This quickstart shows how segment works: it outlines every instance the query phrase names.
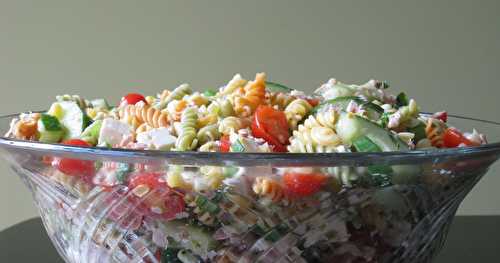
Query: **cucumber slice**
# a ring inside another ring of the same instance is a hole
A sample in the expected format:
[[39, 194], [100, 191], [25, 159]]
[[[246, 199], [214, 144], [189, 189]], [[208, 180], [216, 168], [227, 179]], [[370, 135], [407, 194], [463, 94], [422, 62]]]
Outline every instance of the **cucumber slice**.
[[293, 91], [294, 90], [290, 88], [281, 84], [272, 82], [266, 81], [266, 89], [271, 92], [276, 92], [289, 93]]
[[105, 99], [101, 98], [99, 98], [91, 101], [91, 104], [93, 108], [106, 109], [110, 109], [110, 107], [108, 103]]
[[91, 120], [83, 111], [76, 102], [70, 101], [55, 102], [58, 103], [62, 110], [62, 115], [59, 120], [66, 130], [64, 138], [65, 140], [67, 139], [76, 138], [80, 136], [85, 128], [90, 124]]
[[336, 126], [337, 133], [341, 137], [342, 141], [348, 144], [352, 144], [357, 139], [363, 136], [365, 136], [381, 149], [381, 151], [404, 151], [409, 150], [407, 144], [395, 136], [390, 132], [384, 129], [375, 123], [362, 117], [350, 113], [342, 112]]
[[97, 120], [94, 122], [85, 129], [80, 136], [82, 140], [84, 140], [91, 144], [95, 145], [97, 144], [100, 133], [100, 132], [102, 125], [103, 120]]
[[353, 141], [353, 145], [358, 152], [381, 152], [381, 151], [380, 147], [371, 141], [368, 137], [364, 136], [362, 136]]
[[37, 128], [40, 135], [38, 140], [42, 142], [53, 143], [59, 142], [62, 138], [64, 134], [64, 130], [59, 121], [56, 117], [46, 114], [42, 114], [37, 124]]
[[[166, 234], [177, 242], [184, 244], [184, 248], [190, 250], [196, 254], [202, 256], [206, 256], [208, 252], [216, 248], [218, 243], [213, 237], [212, 239], [211, 233], [200, 227], [192, 225], [187, 225], [183, 222], [178, 220], [172, 220], [174, 221], [163, 222], [162, 226], [163, 230]], [[190, 240], [185, 240], [185, 238], [182, 233], [187, 233]]]
[[414, 141], [414, 142], [418, 142], [418, 141], [427, 137], [426, 134], [425, 127], [427, 126], [422, 122], [419, 123], [419, 124], [414, 127], [409, 128], [408, 131], [413, 133], [415, 134]]
[[313, 114], [330, 105], [341, 110], [345, 110], [351, 101], [353, 101], [362, 106], [367, 112], [369, 118], [374, 120], [379, 119], [382, 114], [384, 113], [384, 109], [374, 103], [368, 102], [359, 97], [355, 96], [345, 96], [343, 97], [339, 97], [329, 100], [323, 102], [318, 105], [311, 110], [312, 114]]
[[315, 93], [322, 96], [326, 99], [334, 99], [340, 97], [352, 96], [354, 95], [356, 90], [355, 88], [343, 83], [337, 81], [336, 84], [327, 84], [327, 86], [321, 88], [316, 91]]

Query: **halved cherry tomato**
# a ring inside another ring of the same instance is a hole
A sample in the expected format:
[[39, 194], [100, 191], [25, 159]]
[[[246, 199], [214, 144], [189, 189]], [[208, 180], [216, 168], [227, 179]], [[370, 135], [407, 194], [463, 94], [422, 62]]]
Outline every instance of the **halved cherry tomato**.
[[227, 135], [225, 135], [221, 137], [220, 142], [220, 151], [223, 152], [229, 152], [230, 150], [231, 142], [230, 144], [229, 136]]
[[[55, 167], [62, 172], [68, 175], [73, 176], [79, 176], [83, 178], [87, 178], [93, 176], [95, 173], [95, 166], [93, 161], [88, 160], [84, 160], [65, 158], [54, 158], [52, 163], [54, 167]], [[70, 139], [61, 143], [66, 145], [86, 147], [91, 147], [91, 145], [84, 141], [79, 139]]]
[[447, 112], [446, 111], [442, 111], [440, 112], [435, 112], [437, 113], [433, 114], [433, 117], [440, 120], [444, 122], [447, 122], [448, 116]]
[[306, 98], [306, 101], [313, 107], [317, 106], [320, 102], [320, 100], [316, 98]]
[[128, 185], [130, 189], [134, 189], [136, 187], [140, 185], [145, 185], [149, 187], [150, 189], [154, 189], [160, 187], [168, 187], [166, 183], [159, 180], [161, 176], [161, 173], [147, 172], [135, 176], [130, 180]]
[[454, 128], [449, 128], [447, 129], [446, 129], [443, 135], [443, 138], [444, 146], [448, 148], [452, 148], [457, 147], [462, 144], [466, 145], [467, 146], [477, 146], [478, 144], [471, 141], [464, 136], [461, 132]]
[[273, 146], [275, 151], [282, 152], [286, 152], [286, 147], [283, 145], [287, 145], [289, 137], [290, 137], [289, 128], [284, 112], [277, 110], [272, 107], [268, 106], [260, 105], [256, 110], [252, 123], [251, 127], [253, 136], [263, 139]]
[[121, 105], [127, 104], [130, 105], [134, 105], [140, 101], [147, 102], [144, 96], [138, 93], [130, 93], [126, 95], [121, 99]]
[[283, 180], [287, 191], [291, 194], [299, 197], [303, 197], [311, 195], [319, 191], [321, 187], [325, 184], [327, 180], [327, 176], [319, 173], [287, 173], [283, 175]]

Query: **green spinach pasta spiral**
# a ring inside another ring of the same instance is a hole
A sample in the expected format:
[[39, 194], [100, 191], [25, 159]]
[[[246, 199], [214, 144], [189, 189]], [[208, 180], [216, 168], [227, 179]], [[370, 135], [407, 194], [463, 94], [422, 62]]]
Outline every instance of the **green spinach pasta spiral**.
[[197, 110], [195, 107], [187, 107], [183, 112], [181, 118], [181, 126], [180, 133], [176, 141], [176, 145], [175, 149], [180, 151], [184, 151], [191, 150], [195, 148], [198, 142], [197, 137], [197, 131], [196, 129], [198, 117]]
[[158, 104], [155, 105], [155, 108], [160, 109], [164, 109], [170, 101], [175, 100], [179, 100], [183, 98], [184, 96], [192, 94], [192, 90], [189, 84], [184, 83], [177, 87], [162, 100], [160, 100]]

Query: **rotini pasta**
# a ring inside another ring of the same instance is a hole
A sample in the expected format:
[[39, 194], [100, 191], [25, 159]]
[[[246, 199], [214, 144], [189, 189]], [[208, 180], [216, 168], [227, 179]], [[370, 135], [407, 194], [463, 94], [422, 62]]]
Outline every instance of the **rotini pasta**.
[[298, 126], [298, 129], [293, 131], [293, 135], [290, 140], [290, 144], [288, 147], [288, 151], [293, 152], [311, 153], [318, 152], [334, 152], [336, 147], [341, 144], [340, 138], [336, 133], [334, 129], [335, 115], [332, 110], [327, 112], [319, 113], [315, 116], [310, 116], [303, 124]]
[[192, 94], [192, 92], [191, 88], [189, 84], [183, 83], [185, 84], [182, 84], [176, 88], [171, 92], [167, 92], [165, 91], [160, 95], [160, 99], [159, 103], [155, 105], [155, 108], [160, 110], [165, 108], [170, 101], [175, 100], [179, 100], [183, 98], [184, 96]]
[[444, 142], [443, 141], [443, 135], [446, 128], [445, 124], [441, 121], [437, 119], [433, 118], [428, 118], [427, 123], [425, 129], [427, 138], [430, 142], [431, 145], [438, 148], [443, 147]]
[[198, 130], [197, 137], [198, 141], [200, 144], [204, 144], [210, 141], [214, 141], [220, 138], [220, 133], [216, 124], [212, 124], [204, 127]]
[[265, 103], [265, 96], [266, 92], [265, 89], [265, 81], [266, 77], [265, 73], [258, 73], [256, 76], [254, 81], [251, 81], [246, 84], [244, 89], [245, 93], [241, 96], [237, 96], [234, 98], [235, 110], [236, 114], [243, 117], [250, 116], [258, 106]]
[[244, 87], [247, 82], [240, 74], [235, 74], [231, 80], [222, 88], [218, 95], [220, 96], [227, 95], [234, 93], [237, 89], [240, 89]]
[[38, 135], [37, 132], [37, 123], [41, 115], [38, 113], [31, 113], [29, 114], [21, 114], [20, 119], [13, 119], [10, 126], [10, 130], [7, 132], [6, 136], [26, 140], [36, 140]]
[[267, 177], [259, 176], [260, 177], [256, 177], [252, 187], [253, 190], [256, 195], [267, 198], [273, 201], [274, 202], [278, 202], [282, 200], [285, 196], [285, 194], [283, 188], [279, 182], [273, 179]]
[[251, 123], [250, 119], [246, 118], [239, 118], [231, 116], [229, 117], [223, 118], [220, 122], [218, 129], [222, 134], [227, 135], [231, 134], [231, 132], [236, 132], [241, 129], [249, 127]]
[[198, 142], [197, 138], [197, 119], [198, 121], [197, 109], [193, 107], [188, 107], [183, 111], [181, 119], [181, 126], [179, 135], [177, 139], [175, 149], [181, 151], [191, 150], [195, 148]]
[[138, 124], [146, 123], [150, 126], [156, 128], [163, 127], [167, 127], [169, 124], [168, 114], [152, 107], [147, 104], [137, 104], [135, 105], [127, 105], [121, 108], [118, 112], [120, 119], [124, 119], [127, 120], [127, 118], [132, 117], [137, 120]]
[[280, 92], [273, 92], [267, 94], [268, 96], [268, 104], [272, 106], [277, 108], [279, 110], [285, 110], [286, 107], [294, 100], [295, 100], [295, 97], [289, 94]]
[[180, 99], [182, 100], [174, 100], [168, 103], [166, 109], [162, 110], [168, 112], [169, 115], [172, 120], [179, 121], [181, 117], [183, 110], [188, 106], [188, 102], [186, 100]]
[[[288, 123], [291, 128], [291, 129], [295, 129], [300, 121], [305, 118], [310, 111], [311, 111], [312, 107], [306, 100], [302, 99], [294, 99], [285, 109], [285, 114], [287, 118]], [[324, 114], [320, 114], [321, 117]]]

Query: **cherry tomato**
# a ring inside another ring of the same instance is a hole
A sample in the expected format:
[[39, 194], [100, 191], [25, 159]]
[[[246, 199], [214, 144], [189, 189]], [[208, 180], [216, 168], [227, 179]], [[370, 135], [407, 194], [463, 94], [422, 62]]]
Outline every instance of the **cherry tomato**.
[[448, 148], [452, 148], [457, 147], [462, 144], [466, 145], [467, 146], [477, 146], [478, 144], [471, 141], [464, 136], [461, 132], [454, 128], [449, 128], [444, 132], [443, 137], [444, 146]]
[[284, 145], [288, 144], [288, 140], [290, 136], [288, 124], [284, 112], [277, 110], [272, 107], [268, 106], [260, 105], [256, 110], [251, 126], [252, 132], [255, 137], [263, 139], [273, 146], [275, 151], [281, 152], [285, 152], [286, 148]]
[[437, 112], [432, 116], [435, 118], [440, 120], [444, 122], [447, 122], [448, 116], [447, 112], [445, 111], [440, 111], [442, 112]]
[[322, 186], [326, 183], [327, 179], [325, 175], [318, 173], [312, 173], [308, 174], [304, 173], [286, 173], [283, 177], [284, 183], [289, 193], [296, 196], [303, 197], [311, 195], [319, 191]]
[[185, 204], [184, 200], [181, 196], [173, 194], [167, 197], [164, 204], [165, 212], [161, 215], [164, 219], [169, 220], [175, 219], [177, 214], [182, 213], [185, 209]]
[[134, 105], [140, 101], [147, 103], [147, 102], [144, 96], [140, 94], [136, 93], [130, 93], [126, 95], [121, 99], [121, 104], [124, 105], [122, 104]]
[[306, 98], [306, 101], [313, 107], [317, 106], [320, 102], [320, 100], [316, 98]]
[[149, 187], [150, 189], [154, 189], [160, 187], [168, 187], [165, 182], [162, 182], [158, 179], [160, 179], [161, 174], [152, 172], [146, 172], [135, 176], [130, 180], [128, 185], [130, 189], [134, 189], [136, 187], [140, 185], [145, 185]]
[[[83, 160], [67, 158], [54, 158], [52, 164], [58, 169], [62, 172], [68, 175], [73, 176], [79, 176], [83, 178], [87, 178], [93, 176], [95, 172], [94, 162], [89, 160]], [[91, 145], [84, 141], [79, 139], [69, 139], [71, 140], [64, 141], [63, 144], [67, 145], [85, 147], [91, 147]]]
[[223, 152], [229, 152], [230, 150], [231, 142], [230, 144], [229, 136], [227, 135], [225, 135], [221, 137], [220, 142], [220, 151]]

